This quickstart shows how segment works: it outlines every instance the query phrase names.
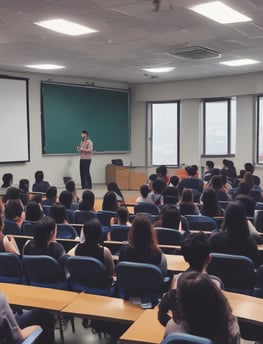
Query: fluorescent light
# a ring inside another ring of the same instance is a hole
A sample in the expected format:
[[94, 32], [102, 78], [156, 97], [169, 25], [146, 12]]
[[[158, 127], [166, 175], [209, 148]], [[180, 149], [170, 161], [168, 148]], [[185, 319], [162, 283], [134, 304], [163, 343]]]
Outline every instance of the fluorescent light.
[[92, 33], [98, 31], [91, 28], [75, 23], [62, 19], [55, 19], [51, 20], [48, 20], [39, 22], [35, 22], [35, 24], [48, 29], [61, 33], [69, 35], [74, 36]]
[[221, 2], [222, 1], [211, 1], [213, 2], [204, 3], [188, 8], [215, 21], [222, 24], [227, 24], [231, 23], [244, 22], [251, 21], [252, 19], [242, 14]]
[[147, 71], [145, 72], [156, 73], [163, 73], [172, 71], [176, 68], [174, 67], [162, 67], [158, 68], [144, 68], [141, 70]]
[[247, 65], [256, 64], [261, 62], [256, 60], [250, 59], [238, 59], [236, 60], [232, 60], [220, 62], [219, 63], [224, 65], [233, 67]]
[[37, 65], [38, 64], [34, 65], [27, 65], [24, 67], [39, 69], [46, 70], [50, 70], [61, 69], [66, 68], [65, 66], [50, 64], [41, 64]]

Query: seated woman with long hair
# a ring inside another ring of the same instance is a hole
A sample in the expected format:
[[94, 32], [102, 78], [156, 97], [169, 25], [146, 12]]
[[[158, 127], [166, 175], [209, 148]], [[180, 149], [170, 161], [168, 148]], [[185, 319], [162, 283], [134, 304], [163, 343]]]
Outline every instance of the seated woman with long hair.
[[72, 249], [68, 253], [69, 255], [82, 256], [86, 256], [95, 258], [101, 261], [105, 265], [107, 274], [110, 277], [114, 275], [115, 271], [115, 267], [112, 256], [110, 250], [106, 247], [101, 246], [100, 244], [102, 237], [102, 227], [101, 222], [97, 219], [93, 219], [86, 221], [83, 227], [83, 232], [85, 240], [84, 242], [79, 244]]
[[215, 344], [240, 344], [240, 332], [237, 320], [233, 315], [231, 308], [226, 298], [222, 292], [206, 273], [190, 272], [182, 275], [178, 283], [177, 291], [174, 290], [174, 297], [173, 299], [175, 311], [172, 318], [167, 324], [165, 331], [165, 336], [172, 333], [177, 332], [185, 333], [208, 338]]
[[114, 192], [117, 198], [117, 202], [120, 204], [126, 203], [125, 202], [124, 197], [122, 193], [117, 184], [118, 183], [112, 182], [108, 184], [107, 189], [109, 191], [110, 191]]
[[148, 263], [153, 264], [157, 266], [162, 270], [164, 275], [166, 274], [167, 270], [167, 262], [165, 256], [157, 244], [157, 238], [156, 233], [149, 219], [146, 215], [141, 214], [137, 214], [134, 219], [128, 236], [128, 244], [121, 248], [119, 257], [119, 261], [127, 261], [143, 263]]
[[209, 188], [207, 188], [203, 193], [201, 197], [201, 199], [202, 205], [200, 209], [200, 213], [205, 216], [214, 217], [223, 216], [223, 211], [219, 204], [218, 200], [217, 199], [216, 193], [213, 189]]
[[233, 201], [228, 204], [225, 210], [224, 216], [224, 220], [221, 226], [221, 231], [210, 236], [209, 241], [211, 252], [231, 254], [238, 255], [242, 255], [246, 256], [250, 258], [257, 264], [258, 256], [258, 251], [256, 243], [252, 237], [251, 237], [244, 207], [240, 201]]
[[102, 206], [102, 210], [110, 211], [114, 211], [116, 212], [118, 208], [118, 204], [117, 199], [115, 192], [111, 191], [107, 191], [109, 192], [106, 192], [103, 198]]
[[79, 210], [90, 211], [94, 211], [95, 196], [93, 192], [89, 190], [84, 190], [82, 194], [82, 199], [79, 203]]
[[60, 243], [56, 242], [56, 237], [57, 233], [56, 224], [53, 218], [49, 217], [45, 217], [40, 219], [36, 225], [34, 232], [34, 236], [32, 240], [27, 241], [23, 249], [23, 255], [49, 255], [57, 260], [62, 264], [68, 258], [63, 247]]
[[181, 199], [179, 202], [180, 211], [180, 215], [199, 215], [200, 213], [198, 207], [195, 205], [194, 200], [193, 191], [190, 189], [184, 189], [182, 193]]

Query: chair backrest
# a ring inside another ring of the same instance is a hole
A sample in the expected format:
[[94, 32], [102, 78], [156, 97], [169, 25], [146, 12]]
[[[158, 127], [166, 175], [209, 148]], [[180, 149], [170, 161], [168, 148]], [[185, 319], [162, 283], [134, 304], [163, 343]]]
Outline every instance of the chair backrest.
[[102, 211], [98, 211], [97, 214], [97, 218], [99, 219], [103, 226], [105, 226], [109, 228], [110, 228], [110, 220], [112, 217], [116, 217], [117, 213], [113, 211], [109, 211], [103, 210]]
[[186, 232], [190, 231], [189, 230], [189, 222], [185, 216], [184, 215], [180, 215], [180, 220], [182, 227], [182, 229]]
[[256, 271], [256, 275], [255, 292], [254, 294], [256, 297], [263, 298], [263, 265], [261, 265]]
[[196, 230], [211, 231], [217, 229], [218, 229], [218, 223], [212, 218], [207, 216], [201, 215], [185, 215], [189, 223], [189, 230]]
[[9, 234], [14, 235], [21, 235], [21, 230], [15, 221], [5, 218], [4, 221], [4, 227], [3, 234], [5, 235]]
[[42, 205], [43, 211], [46, 216], [50, 216], [51, 206], [46, 205]]
[[115, 224], [111, 226], [110, 236], [111, 234], [111, 240], [118, 241], [127, 241], [128, 239], [128, 235], [130, 228], [130, 226], [124, 225]]
[[141, 297], [141, 302], [142, 306], [147, 305], [144, 307], [150, 308], [154, 307], [158, 302], [160, 296], [162, 292], [163, 282], [163, 274], [159, 267], [151, 264], [143, 263], [138, 263], [132, 262], [122, 261], [117, 264], [116, 268], [117, 282], [119, 293], [119, 297], [127, 298], [132, 297]]
[[261, 202], [263, 201], [261, 193], [261, 191], [257, 190], [253, 190], [250, 192], [250, 196], [256, 201], [254, 202]]
[[262, 232], [263, 232], [263, 209], [261, 210], [255, 210], [254, 215], [254, 225], [257, 231]]
[[226, 290], [229, 291], [245, 294], [252, 295], [254, 294], [254, 289], [255, 285], [256, 277], [255, 269], [253, 261], [249, 258], [244, 256], [238, 255], [234, 255], [219, 253], [211, 253], [211, 260], [208, 266], [207, 272], [212, 275], [218, 276], [223, 282]]
[[0, 253], [0, 282], [10, 283], [21, 284], [24, 282], [24, 274], [22, 264], [20, 257], [15, 254], [11, 253]]
[[57, 238], [70, 239], [75, 239], [78, 235], [78, 234], [74, 227], [73, 227], [69, 224], [57, 224]]
[[163, 344], [213, 344], [211, 340], [207, 338], [202, 337], [184, 333], [173, 333], [169, 335], [160, 343]]
[[[1, 344], [3, 339], [4, 341], [4, 343], [13, 344], [17, 344], [18, 342], [16, 338], [14, 338], [13, 333], [13, 329], [10, 325], [9, 321], [6, 319], [4, 319], [4, 320], [1, 327], [0, 328], [0, 340]], [[39, 326], [38, 326], [21, 342], [19, 343], [22, 344], [32, 344], [35, 342], [42, 332], [42, 328]]]
[[23, 261], [24, 269], [30, 285], [51, 288], [60, 289], [64, 290], [68, 289], [68, 284], [64, 270], [57, 260], [50, 256], [44, 255], [23, 255]]
[[159, 210], [159, 209], [155, 204], [151, 203], [141, 202], [143, 203], [139, 203], [134, 206], [134, 212], [135, 214], [140, 213], [148, 213], [154, 215], [158, 215], [160, 211]]
[[97, 216], [96, 212], [92, 211], [80, 210], [76, 210], [75, 213], [75, 218], [74, 223], [81, 224], [83, 224], [87, 221], [91, 219], [97, 218]]
[[256, 205], [255, 210], [263, 210], [263, 202], [256, 202]]
[[157, 227], [155, 228], [159, 245], [181, 245], [181, 244], [183, 237], [181, 233], [176, 229], [167, 228], [163, 227]]
[[199, 203], [200, 202], [200, 198], [201, 194], [198, 190], [194, 189], [191, 189], [193, 194], [193, 200], [195, 203]]
[[106, 268], [102, 262], [97, 259], [92, 257], [76, 256], [72, 256], [67, 260], [66, 264], [66, 268], [70, 275], [70, 285], [72, 290], [78, 292], [87, 292], [92, 294], [105, 295], [111, 295], [112, 278], [106, 275]]
[[22, 234], [28, 236], [32, 236], [34, 235], [34, 231], [36, 224], [36, 222], [26, 221], [24, 221], [22, 225]]
[[66, 216], [68, 220], [69, 223], [75, 223], [75, 213], [74, 211], [70, 209], [66, 209]]

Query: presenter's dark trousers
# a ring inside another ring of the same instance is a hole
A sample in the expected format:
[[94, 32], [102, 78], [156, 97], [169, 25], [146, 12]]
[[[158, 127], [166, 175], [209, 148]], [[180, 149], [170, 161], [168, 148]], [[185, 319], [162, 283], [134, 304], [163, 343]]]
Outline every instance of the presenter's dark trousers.
[[91, 179], [90, 170], [91, 159], [80, 159], [80, 169], [81, 185], [82, 189], [92, 189], [92, 183]]

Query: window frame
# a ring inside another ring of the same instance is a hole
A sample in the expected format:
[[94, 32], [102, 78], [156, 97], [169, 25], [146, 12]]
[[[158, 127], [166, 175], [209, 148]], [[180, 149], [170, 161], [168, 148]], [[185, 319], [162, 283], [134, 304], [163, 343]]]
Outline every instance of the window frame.
[[[260, 163], [259, 156], [259, 142], [260, 128], [259, 123], [260, 125], [260, 98], [261, 98], [263, 102], [263, 94], [258, 94], [256, 97], [256, 164], [261, 166], [263, 165], [263, 161], [261, 162]], [[262, 120], [263, 122], [263, 117]]]
[[177, 163], [175, 164], [166, 164], [166, 166], [171, 167], [179, 167], [180, 165], [180, 104], [180, 100], [170, 100], [168, 101], [149, 101], [146, 103], [147, 109], [147, 143], [146, 158], [147, 166], [158, 166], [158, 164], [154, 165], [153, 162], [153, 105], [156, 104], [168, 104], [175, 103], [177, 106], [177, 115], [176, 113], [177, 121], [177, 134], [176, 132], [177, 138]]
[[[231, 138], [232, 140], [231, 131], [231, 105], [232, 97], [222, 97], [218, 98], [206, 98], [202, 99], [203, 115], [203, 152], [202, 157], [207, 157], [205, 158], [214, 157], [233, 157], [236, 155], [235, 154], [231, 152]], [[215, 103], [217, 102], [227, 102], [227, 153], [217, 154], [206, 154], [206, 107], [206, 103]]]

